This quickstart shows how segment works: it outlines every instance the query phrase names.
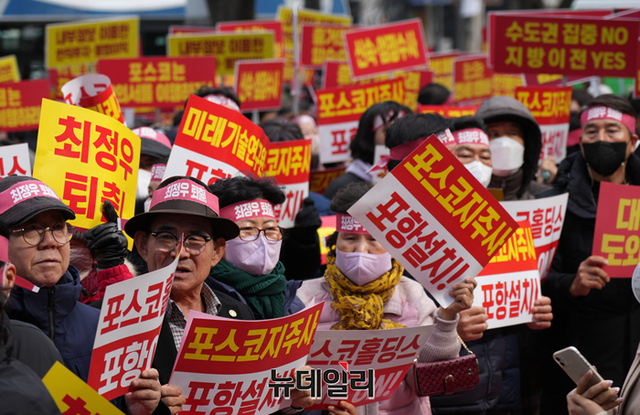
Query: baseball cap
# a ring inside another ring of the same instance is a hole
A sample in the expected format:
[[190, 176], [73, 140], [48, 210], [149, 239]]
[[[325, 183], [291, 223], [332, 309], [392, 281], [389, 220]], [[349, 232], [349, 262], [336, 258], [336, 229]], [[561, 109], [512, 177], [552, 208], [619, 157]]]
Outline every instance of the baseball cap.
[[140, 127], [131, 131], [141, 138], [141, 154], [159, 158], [167, 158], [170, 154], [172, 146], [170, 141], [166, 135], [150, 127]]

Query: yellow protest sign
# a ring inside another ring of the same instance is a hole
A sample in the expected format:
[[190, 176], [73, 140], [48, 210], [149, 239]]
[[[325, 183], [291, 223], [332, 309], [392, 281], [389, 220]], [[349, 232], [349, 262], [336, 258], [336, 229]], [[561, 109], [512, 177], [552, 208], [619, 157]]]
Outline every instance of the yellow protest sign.
[[107, 400], [101, 396], [92, 388], [75, 375], [60, 362], [56, 362], [42, 380], [58, 407], [61, 413], [66, 414], [90, 414], [113, 415], [122, 415], [124, 414]]
[[76, 214], [76, 219], [70, 223], [76, 226], [88, 229], [105, 221], [102, 217], [102, 207], [105, 200], [109, 200], [115, 208], [120, 218], [130, 219], [134, 214], [141, 141], [139, 137], [117, 120], [106, 115], [88, 109], [44, 99], [42, 103], [34, 170], [33, 176], [48, 184]]
[[248, 33], [242, 32], [240, 33], [210, 34], [192, 34], [168, 35], [167, 40], [167, 56], [171, 57], [190, 56], [215, 56], [217, 61], [216, 70], [217, 75], [230, 75], [234, 74], [235, 63], [238, 60], [274, 59], [274, 32], [254, 32]]
[[139, 56], [139, 17], [129, 17], [127, 18], [105, 19], [68, 23], [46, 24], [45, 57], [45, 63], [48, 68], [65, 67], [70, 65], [83, 63], [92, 64], [103, 58], [134, 58]]
[[[350, 26], [352, 22], [352, 16], [328, 14], [313, 10], [307, 9], [298, 9], [298, 33], [301, 33], [303, 24], [307, 23], [324, 24], [334, 24]], [[283, 26], [283, 31], [285, 44], [285, 48], [289, 49], [293, 49], [293, 13], [292, 8], [279, 6], [276, 19], [281, 21]]]
[[21, 79], [17, 63], [16, 55], [9, 55], [0, 58], [0, 83], [9, 82], [20, 82]]

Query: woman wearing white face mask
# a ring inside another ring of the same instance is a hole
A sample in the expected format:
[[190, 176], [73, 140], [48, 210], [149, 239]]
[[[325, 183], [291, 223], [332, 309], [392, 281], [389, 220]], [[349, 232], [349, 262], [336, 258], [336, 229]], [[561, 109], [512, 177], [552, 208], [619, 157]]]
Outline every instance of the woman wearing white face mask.
[[[418, 282], [402, 275], [404, 268], [352, 217], [345, 212], [373, 186], [369, 182], [352, 183], [340, 190], [332, 200], [331, 209], [336, 212], [336, 232], [327, 240], [331, 250], [327, 255], [327, 268], [323, 278], [304, 281], [297, 294], [308, 307], [325, 301], [318, 325], [319, 330], [366, 330], [389, 329], [435, 324], [435, 329], [428, 342], [419, 353], [418, 361], [430, 361], [450, 358], [458, 356], [460, 345], [455, 331], [459, 312], [470, 307], [473, 301], [473, 289], [477, 283], [472, 279], [467, 279], [464, 283], [456, 284], [451, 294], [456, 300], [448, 308], [437, 307]], [[429, 399], [417, 397], [408, 383], [413, 380], [410, 373], [389, 399], [357, 408], [358, 413], [412, 415], [431, 414]]]
[[[207, 281], [209, 285], [235, 295], [239, 294], [244, 301], [252, 308], [257, 319], [277, 318], [292, 314], [303, 309], [304, 305], [295, 295], [301, 281], [286, 281], [284, 265], [278, 260], [284, 234], [275, 218], [274, 207], [284, 202], [286, 198], [281, 189], [270, 179], [257, 179], [249, 177], [234, 177], [220, 180], [210, 186], [211, 191], [219, 198], [220, 208], [220, 216], [234, 221], [240, 229], [240, 235], [226, 242], [225, 256], [213, 269]], [[227, 284], [221, 287], [219, 283]]]

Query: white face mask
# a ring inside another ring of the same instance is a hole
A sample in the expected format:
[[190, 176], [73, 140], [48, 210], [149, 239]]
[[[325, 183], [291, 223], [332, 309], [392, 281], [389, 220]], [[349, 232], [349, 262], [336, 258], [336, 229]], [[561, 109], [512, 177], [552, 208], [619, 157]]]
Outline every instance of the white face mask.
[[336, 266], [344, 275], [357, 285], [362, 286], [378, 278], [390, 270], [392, 266], [391, 256], [388, 252], [378, 255], [358, 252], [346, 253], [336, 249]]
[[489, 184], [491, 179], [492, 171], [493, 171], [492, 167], [488, 166], [477, 160], [471, 162], [464, 165], [475, 178], [486, 188]]
[[225, 256], [227, 261], [237, 268], [244, 271], [253, 276], [260, 276], [270, 273], [278, 263], [282, 241], [273, 242], [268, 242], [263, 235], [259, 235], [255, 241], [246, 242], [237, 237], [226, 242]]
[[525, 147], [514, 139], [504, 136], [490, 140], [490, 147], [492, 158], [493, 170], [493, 174], [499, 177], [507, 177], [517, 172], [524, 162], [524, 155]]
[[146, 199], [149, 195], [148, 187], [152, 177], [152, 172], [143, 169], [139, 169], [138, 172], [137, 195], [137, 199]]

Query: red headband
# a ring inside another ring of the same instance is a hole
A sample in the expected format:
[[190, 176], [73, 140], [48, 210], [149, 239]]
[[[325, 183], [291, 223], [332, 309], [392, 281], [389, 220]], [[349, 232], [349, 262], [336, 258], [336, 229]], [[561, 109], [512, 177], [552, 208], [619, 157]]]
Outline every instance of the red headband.
[[160, 203], [172, 200], [182, 200], [195, 202], [206, 206], [212, 209], [217, 214], [219, 214], [219, 209], [218, 198], [203, 187], [203, 186], [186, 179], [180, 179], [162, 188], [157, 189], [153, 194], [150, 206], [150, 209]]
[[226, 107], [234, 110], [240, 113], [240, 109], [235, 101], [223, 95], [219, 94], [211, 94], [204, 97], [204, 99], [217, 104], [222, 105]]
[[136, 135], [141, 138], [146, 138], [160, 143], [168, 148], [172, 148], [171, 142], [168, 137], [164, 134], [158, 132], [150, 127], [140, 127], [131, 131]]
[[152, 167], [152, 174], [151, 181], [157, 181], [161, 182], [166, 170], [166, 164], [154, 164]]
[[272, 203], [263, 199], [257, 199], [255, 200], [239, 202], [222, 208], [220, 216], [231, 220], [235, 222], [246, 219], [261, 218], [270, 218], [275, 220], [274, 207]]
[[488, 137], [486, 133], [480, 129], [476, 128], [471, 128], [452, 132], [458, 145], [467, 144], [474, 144], [483, 145], [489, 148], [489, 141]]
[[24, 181], [21, 181], [15, 184], [1, 193], [0, 194], [0, 214], [4, 213], [11, 208], [20, 203], [28, 199], [38, 196], [42, 196], [54, 198], [60, 201], [61, 200], [51, 188], [42, 182], [35, 180], [28, 180]]
[[7, 263], [9, 262], [8, 255], [8, 240], [5, 236], [0, 236], [0, 261]]
[[583, 131], [579, 128], [573, 130], [568, 133], [567, 142], [567, 147], [573, 146], [579, 144], [582, 132]]
[[368, 233], [360, 223], [352, 216], [347, 214], [337, 213], [336, 216], [336, 231], [345, 233], [368, 234]]
[[597, 119], [610, 119], [621, 122], [623, 124], [630, 130], [632, 134], [635, 133], [636, 123], [636, 119], [632, 116], [621, 112], [612, 108], [604, 106], [594, 106], [583, 111], [580, 118], [583, 129], [587, 122]]
[[397, 114], [394, 110], [390, 110], [385, 114], [377, 114], [374, 119], [372, 130], [374, 132], [390, 121], [403, 117], [405, 115], [404, 111], [400, 110]]
[[[402, 160], [410, 154], [432, 135], [428, 135], [430, 136], [425, 136], [412, 141], [409, 141], [403, 144], [394, 147], [390, 149], [390, 158], [394, 160]], [[434, 135], [447, 147], [456, 144], [454, 136], [448, 128], [435, 134]]]

